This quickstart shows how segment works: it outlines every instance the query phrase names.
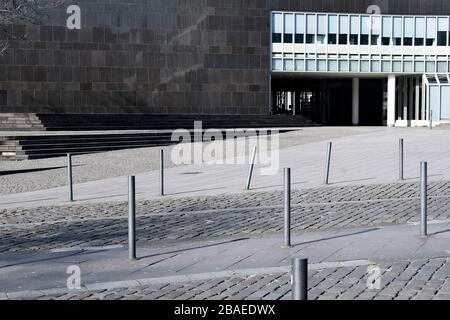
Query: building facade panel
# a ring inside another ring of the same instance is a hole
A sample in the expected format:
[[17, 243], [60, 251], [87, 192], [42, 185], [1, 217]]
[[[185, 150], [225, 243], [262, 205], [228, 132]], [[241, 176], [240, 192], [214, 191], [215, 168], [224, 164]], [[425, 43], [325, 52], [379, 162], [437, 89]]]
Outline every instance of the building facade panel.
[[[18, 36], [26, 35], [27, 41], [10, 40], [10, 46], [0, 58], [0, 112], [98, 113], [184, 113], [207, 114], [268, 114], [271, 110], [271, 11], [282, 11], [344, 13], [365, 14], [369, 5], [378, 5], [383, 14], [404, 15], [450, 15], [449, 1], [437, 0], [372, 0], [368, 1], [342, 0], [99, 0], [71, 0], [55, 10], [49, 10], [47, 22], [41, 26], [15, 26], [10, 29]], [[81, 30], [70, 30], [66, 27], [67, 7], [75, 4], [81, 8]]]

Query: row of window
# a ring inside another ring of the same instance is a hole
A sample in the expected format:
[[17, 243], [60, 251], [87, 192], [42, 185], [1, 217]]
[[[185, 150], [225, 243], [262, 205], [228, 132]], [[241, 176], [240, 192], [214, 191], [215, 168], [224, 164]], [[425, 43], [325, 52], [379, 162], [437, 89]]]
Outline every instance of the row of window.
[[303, 58], [312, 59], [336, 59], [365, 60], [369, 59], [376, 60], [434, 60], [441, 60], [445, 61], [450, 60], [450, 56], [444, 55], [399, 55], [393, 54], [395, 55], [387, 54], [389, 55], [381, 54], [383, 55], [377, 54], [340, 54], [308, 53], [279, 53], [275, 52], [271, 55], [275, 58], [277, 57], [279, 58], [283, 56], [286, 57], [294, 57], [297, 59], [305, 59]]
[[424, 17], [402, 16], [348, 15], [301, 13], [272, 13], [272, 43], [279, 43], [316, 44], [365, 45], [424, 46], [446, 46], [450, 44], [450, 17]]
[[334, 60], [322, 59], [294, 59], [289, 57], [280, 58], [276, 57], [272, 59], [272, 67], [273, 71], [295, 71], [302, 72], [306, 71], [323, 72], [373, 72], [422, 73], [426, 72], [435, 73], [435, 72], [444, 73], [450, 72], [450, 62], [444, 61], [406, 61], [396, 60], [392, 61], [388, 60], [348, 60], [338, 59]]

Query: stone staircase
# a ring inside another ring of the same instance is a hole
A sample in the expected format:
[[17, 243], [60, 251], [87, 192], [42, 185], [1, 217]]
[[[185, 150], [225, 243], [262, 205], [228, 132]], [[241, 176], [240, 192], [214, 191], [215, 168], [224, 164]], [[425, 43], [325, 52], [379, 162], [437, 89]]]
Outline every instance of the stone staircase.
[[0, 160], [20, 160], [46, 158], [62, 156], [68, 153], [77, 154], [81, 154], [110, 151], [124, 149], [158, 146], [164, 146], [176, 143], [171, 140], [171, 132], [151, 132], [149, 133], [124, 133], [112, 134], [108, 133], [102, 134], [95, 133], [89, 134], [80, 134], [34, 135], [6, 136], [0, 137]]
[[41, 121], [37, 115], [32, 113], [0, 113], [0, 130], [3, 131], [45, 131], [45, 128]]
[[211, 128], [218, 129], [240, 128], [287, 127], [298, 127], [314, 125], [313, 122], [300, 116], [279, 116], [257, 115], [189, 115], [181, 114], [177, 115], [155, 114], [67, 114], [38, 114], [37, 116], [47, 131], [87, 131], [94, 130], [98, 131], [111, 130], [161, 130], [192, 129], [194, 126], [194, 121], [202, 121], [203, 128], [207, 129]]
[[[194, 121], [202, 121], [202, 130], [219, 129], [224, 133], [226, 129], [240, 129], [277, 128], [284, 130], [315, 125], [302, 117], [274, 116], [221, 116], [209, 115], [205, 116], [189, 115], [144, 115], [126, 114], [122, 115], [94, 114], [59, 115], [23, 114], [2, 114], [3, 121], [0, 125], [0, 160], [20, 160], [46, 158], [62, 156], [68, 153], [77, 154], [83, 154], [135, 148], [164, 146], [179, 143], [172, 141], [172, 131], [176, 129], [184, 129], [192, 131], [194, 127]], [[15, 131], [23, 131], [19, 133], [14, 134]]]

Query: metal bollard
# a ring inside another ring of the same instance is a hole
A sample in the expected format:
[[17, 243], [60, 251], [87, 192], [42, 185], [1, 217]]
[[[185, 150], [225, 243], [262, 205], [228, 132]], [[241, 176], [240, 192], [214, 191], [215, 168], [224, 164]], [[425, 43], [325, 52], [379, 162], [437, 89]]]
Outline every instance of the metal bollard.
[[163, 196], [164, 196], [164, 150], [161, 149], [160, 152], [160, 195]]
[[434, 111], [430, 110], [430, 117], [429, 126], [432, 131], [433, 128], [433, 112]]
[[74, 201], [73, 196], [73, 188], [72, 169], [72, 156], [71, 154], [67, 154], [67, 169], [68, 187], [69, 201], [72, 202]]
[[324, 184], [327, 185], [329, 184], [330, 163], [331, 161], [332, 143], [333, 142], [329, 142], [328, 144], [327, 151], [325, 171]]
[[128, 183], [128, 209], [129, 213], [128, 222], [128, 234], [129, 256], [129, 260], [136, 260], [136, 241], [135, 237], [136, 233], [135, 228], [135, 176], [129, 176]]
[[256, 157], [257, 146], [255, 146], [253, 150], [252, 158], [249, 170], [248, 175], [246, 186], [246, 190], [250, 190], [251, 183], [253, 171], [254, 170], [254, 166]]
[[427, 227], [427, 162], [421, 162], [421, 236], [424, 237], [428, 236]]
[[308, 259], [297, 258], [293, 258], [292, 261], [292, 300], [308, 300]]
[[284, 247], [291, 247], [291, 225], [290, 221], [291, 215], [291, 169], [289, 168], [285, 168], [284, 171]]
[[399, 141], [399, 180], [404, 180], [404, 141], [405, 140], [401, 139]]

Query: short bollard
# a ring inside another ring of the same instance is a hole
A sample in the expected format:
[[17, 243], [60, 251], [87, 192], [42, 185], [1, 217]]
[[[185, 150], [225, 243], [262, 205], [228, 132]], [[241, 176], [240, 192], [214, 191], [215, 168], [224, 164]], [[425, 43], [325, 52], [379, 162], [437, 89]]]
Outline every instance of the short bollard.
[[405, 140], [401, 139], [399, 141], [399, 180], [404, 180], [404, 141]]
[[421, 236], [425, 238], [428, 234], [427, 229], [427, 162], [421, 162]]
[[249, 170], [248, 175], [246, 186], [246, 190], [250, 190], [251, 183], [253, 171], [254, 170], [254, 166], [256, 157], [257, 146], [256, 145], [253, 149], [252, 157]]
[[160, 152], [160, 195], [163, 196], [164, 196], [164, 150], [161, 149]]
[[292, 261], [292, 300], [308, 300], [308, 259], [297, 258], [293, 258]]
[[325, 171], [324, 184], [327, 185], [329, 184], [330, 165], [331, 161], [332, 143], [333, 142], [330, 142], [328, 143], [326, 160]]
[[434, 111], [430, 110], [430, 115], [429, 128], [432, 129], [433, 129], [433, 112]]
[[136, 243], [135, 234], [136, 236], [135, 227], [135, 176], [129, 176], [128, 183], [128, 209], [129, 213], [128, 222], [128, 234], [129, 256], [129, 260], [136, 260]]
[[291, 224], [290, 220], [291, 216], [291, 168], [285, 168], [284, 171], [284, 247], [291, 247]]
[[68, 197], [70, 202], [72, 202], [74, 201], [73, 196], [73, 188], [72, 169], [72, 156], [71, 154], [67, 154], [67, 169], [68, 187]]

